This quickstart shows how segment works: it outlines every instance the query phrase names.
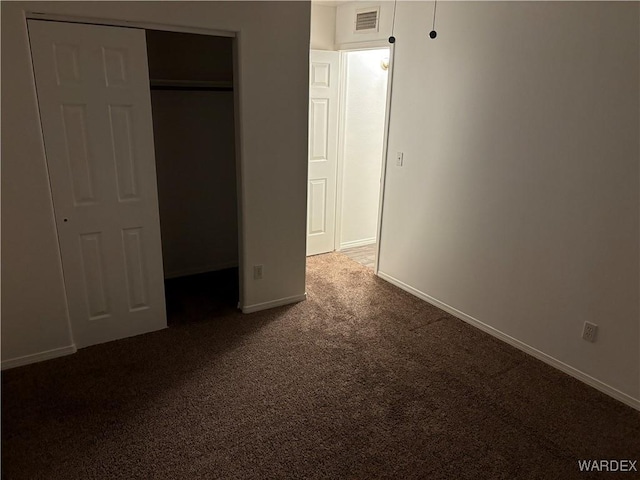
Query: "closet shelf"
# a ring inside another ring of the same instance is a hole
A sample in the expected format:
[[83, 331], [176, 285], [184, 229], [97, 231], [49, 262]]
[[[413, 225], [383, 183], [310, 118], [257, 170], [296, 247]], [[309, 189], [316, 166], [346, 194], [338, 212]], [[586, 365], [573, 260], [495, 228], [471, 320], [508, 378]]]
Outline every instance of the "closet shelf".
[[160, 79], [150, 79], [150, 86], [152, 90], [169, 90], [192, 91], [233, 91], [233, 81], [208, 81], [186, 80]]

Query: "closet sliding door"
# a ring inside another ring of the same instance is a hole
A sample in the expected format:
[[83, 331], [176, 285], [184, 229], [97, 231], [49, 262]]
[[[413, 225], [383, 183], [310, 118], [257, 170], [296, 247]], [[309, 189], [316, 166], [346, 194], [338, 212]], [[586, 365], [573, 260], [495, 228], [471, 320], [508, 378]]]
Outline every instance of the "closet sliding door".
[[29, 20], [28, 24], [41, 120], [57, 225], [71, 325], [76, 346], [82, 347], [165, 328], [166, 319], [153, 135], [145, 34], [145, 30], [70, 23]]

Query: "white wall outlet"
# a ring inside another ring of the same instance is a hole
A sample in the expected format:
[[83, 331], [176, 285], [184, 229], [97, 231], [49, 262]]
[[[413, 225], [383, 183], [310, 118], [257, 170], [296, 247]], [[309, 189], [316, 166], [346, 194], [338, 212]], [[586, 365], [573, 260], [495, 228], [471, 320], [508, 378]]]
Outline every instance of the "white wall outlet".
[[397, 166], [403, 166], [403, 152], [397, 152], [397, 163], [396, 161]]
[[584, 326], [583, 331], [582, 338], [587, 341], [591, 342], [595, 342], [596, 340], [596, 336], [598, 327], [597, 325], [590, 322], [584, 322]]
[[262, 279], [263, 277], [263, 265], [254, 265], [253, 270], [253, 278], [256, 280]]

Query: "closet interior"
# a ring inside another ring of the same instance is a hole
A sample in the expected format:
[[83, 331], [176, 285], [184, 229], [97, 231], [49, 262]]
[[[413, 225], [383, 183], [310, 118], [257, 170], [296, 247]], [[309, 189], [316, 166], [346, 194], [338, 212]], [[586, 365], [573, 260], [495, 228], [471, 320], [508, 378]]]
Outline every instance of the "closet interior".
[[173, 324], [204, 319], [237, 307], [238, 297], [238, 223], [233, 78], [233, 39], [225, 37], [147, 30], [147, 42], [162, 244], [168, 324]]

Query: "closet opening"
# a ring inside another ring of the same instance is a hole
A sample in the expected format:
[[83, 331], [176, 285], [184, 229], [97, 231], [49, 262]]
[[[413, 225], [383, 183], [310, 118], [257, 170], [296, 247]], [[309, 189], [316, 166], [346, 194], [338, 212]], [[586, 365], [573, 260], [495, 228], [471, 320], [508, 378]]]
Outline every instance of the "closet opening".
[[233, 77], [233, 39], [228, 37], [146, 30], [150, 82], [165, 290], [168, 326], [211, 318], [237, 308], [239, 297], [238, 196], [236, 164]]

